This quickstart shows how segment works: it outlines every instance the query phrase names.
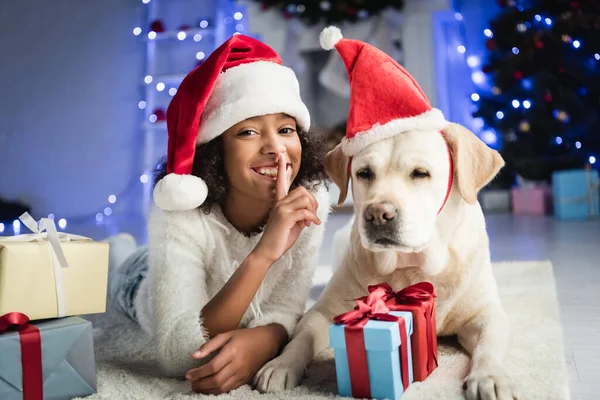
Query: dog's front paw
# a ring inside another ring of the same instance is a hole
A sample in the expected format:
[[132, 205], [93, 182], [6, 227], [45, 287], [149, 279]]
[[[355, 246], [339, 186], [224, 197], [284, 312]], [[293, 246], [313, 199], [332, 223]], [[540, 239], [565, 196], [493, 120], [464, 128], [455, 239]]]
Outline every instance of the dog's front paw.
[[253, 379], [253, 384], [256, 389], [262, 392], [277, 392], [293, 388], [299, 385], [303, 377], [304, 371], [303, 366], [299, 366], [298, 362], [285, 355], [282, 355], [272, 360], [263, 366], [255, 375]]
[[510, 379], [502, 367], [496, 366], [474, 368], [465, 379], [463, 385], [467, 400], [517, 400], [517, 396], [512, 386]]

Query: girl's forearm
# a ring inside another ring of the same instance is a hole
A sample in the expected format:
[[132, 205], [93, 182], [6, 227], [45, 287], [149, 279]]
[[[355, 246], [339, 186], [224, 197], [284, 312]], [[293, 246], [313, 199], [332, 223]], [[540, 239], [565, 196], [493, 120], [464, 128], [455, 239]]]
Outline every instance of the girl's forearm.
[[255, 328], [253, 329], [259, 329], [265, 331], [265, 350], [267, 353], [267, 361], [277, 357], [282, 350], [288, 342], [288, 334], [286, 330], [282, 325], [275, 323], [272, 324]]
[[241, 320], [262, 282], [272, 263], [252, 252], [244, 261], [217, 294], [206, 304], [202, 310], [203, 325], [211, 338], [218, 334], [237, 329]]

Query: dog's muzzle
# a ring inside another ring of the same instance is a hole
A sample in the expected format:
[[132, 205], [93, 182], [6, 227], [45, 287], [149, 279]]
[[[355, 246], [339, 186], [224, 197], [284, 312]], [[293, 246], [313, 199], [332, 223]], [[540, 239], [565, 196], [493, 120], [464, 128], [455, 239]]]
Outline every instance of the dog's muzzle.
[[397, 241], [398, 224], [397, 211], [396, 207], [392, 204], [388, 202], [369, 204], [364, 211], [364, 224], [366, 236], [370, 243], [385, 246], [389, 246], [400, 245]]

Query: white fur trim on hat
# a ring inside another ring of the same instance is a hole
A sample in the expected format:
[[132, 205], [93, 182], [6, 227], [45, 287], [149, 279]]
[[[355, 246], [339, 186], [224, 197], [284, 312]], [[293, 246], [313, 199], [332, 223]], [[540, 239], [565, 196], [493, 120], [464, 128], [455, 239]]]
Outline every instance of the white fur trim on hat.
[[352, 139], [343, 138], [342, 143], [342, 149], [345, 155], [350, 156], [354, 156], [371, 144], [381, 140], [386, 139], [407, 131], [420, 130], [440, 130], [445, 128], [448, 124], [440, 110], [434, 108], [419, 115], [412, 117], [396, 119], [382, 125], [376, 124], [369, 130], [357, 133]]
[[310, 129], [310, 117], [308, 109], [301, 99], [298, 81], [293, 71], [289, 68], [273, 62], [257, 61], [236, 66], [227, 70], [219, 77], [211, 94], [202, 115], [197, 140], [198, 144], [207, 142], [219, 136], [232, 126], [246, 119], [267, 114], [285, 113], [296, 119], [300, 128], [306, 130]]
[[343, 37], [341, 32], [339, 28], [335, 26], [330, 26], [323, 29], [319, 36], [319, 39], [321, 47], [326, 50], [332, 50], [335, 46]]
[[168, 211], [178, 211], [191, 210], [196, 208], [203, 204], [207, 196], [208, 189], [206, 184], [202, 179], [192, 175], [182, 175], [171, 173], [162, 178], [156, 185], [153, 192], [154, 201], [159, 208]]

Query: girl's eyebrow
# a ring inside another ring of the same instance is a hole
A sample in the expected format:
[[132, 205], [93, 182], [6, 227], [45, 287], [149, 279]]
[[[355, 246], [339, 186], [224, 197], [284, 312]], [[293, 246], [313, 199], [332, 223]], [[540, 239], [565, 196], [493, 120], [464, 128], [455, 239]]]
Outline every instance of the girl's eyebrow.
[[294, 120], [294, 118], [286, 114], [280, 114], [277, 116], [277, 120], [281, 120], [290, 119]]

